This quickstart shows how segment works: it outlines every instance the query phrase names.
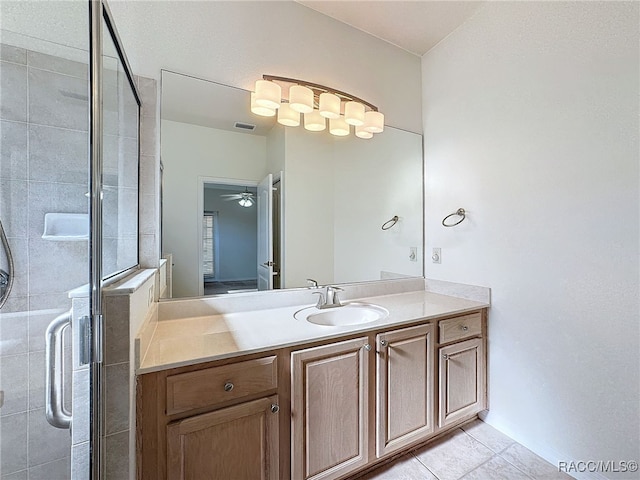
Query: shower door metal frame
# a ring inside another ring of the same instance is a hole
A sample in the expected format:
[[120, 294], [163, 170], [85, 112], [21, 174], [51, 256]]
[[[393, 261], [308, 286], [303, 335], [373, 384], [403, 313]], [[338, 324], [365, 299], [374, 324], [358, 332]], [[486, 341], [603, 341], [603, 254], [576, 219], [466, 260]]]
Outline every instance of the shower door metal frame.
[[[103, 131], [103, 88], [102, 84], [103, 72], [102, 56], [103, 52], [103, 20], [112, 39], [138, 106], [138, 146], [140, 141], [140, 96], [134, 81], [132, 71], [113, 21], [110, 10], [105, 0], [89, 0], [89, 17], [90, 61], [89, 76], [90, 116], [89, 143], [90, 161], [89, 170], [90, 218], [89, 257], [90, 272], [89, 279], [89, 307], [91, 319], [92, 349], [90, 372], [91, 391], [90, 396], [90, 475], [92, 480], [100, 480], [104, 478], [105, 469], [103, 440], [104, 436], [103, 354], [104, 348], [104, 322], [102, 312], [102, 292], [103, 282], [102, 259], [102, 243]], [[138, 264], [125, 271], [136, 269]]]

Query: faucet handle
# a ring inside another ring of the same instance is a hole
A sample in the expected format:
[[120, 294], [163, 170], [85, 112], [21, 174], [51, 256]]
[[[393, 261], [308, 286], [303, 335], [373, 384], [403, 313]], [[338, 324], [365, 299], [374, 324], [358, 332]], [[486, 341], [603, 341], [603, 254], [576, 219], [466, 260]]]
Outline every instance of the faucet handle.
[[341, 303], [338, 297], [338, 292], [343, 291], [343, 289], [339, 287], [335, 286], [328, 285], [327, 288], [327, 296], [326, 303], [331, 305], [332, 306], [341, 306]]
[[325, 297], [324, 293], [320, 291], [312, 292], [312, 294], [318, 294], [319, 296], [318, 301], [316, 305], [316, 308], [323, 308], [326, 304]]
[[315, 279], [309, 278], [306, 279], [306, 280], [309, 287], [312, 288], [319, 288], [318, 283]]

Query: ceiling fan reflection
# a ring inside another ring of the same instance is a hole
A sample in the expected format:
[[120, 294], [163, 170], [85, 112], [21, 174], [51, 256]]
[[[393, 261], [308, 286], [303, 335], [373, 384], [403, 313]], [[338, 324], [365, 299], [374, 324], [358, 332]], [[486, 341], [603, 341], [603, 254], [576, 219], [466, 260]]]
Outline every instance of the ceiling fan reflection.
[[247, 208], [252, 206], [255, 202], [255, 195], [247, 189], [245, 189], [245, 192], [243, 192], [232, 194], [223, 194], [219, 196], [225, 201], [232, 201], [237, 200], [240, 205]]

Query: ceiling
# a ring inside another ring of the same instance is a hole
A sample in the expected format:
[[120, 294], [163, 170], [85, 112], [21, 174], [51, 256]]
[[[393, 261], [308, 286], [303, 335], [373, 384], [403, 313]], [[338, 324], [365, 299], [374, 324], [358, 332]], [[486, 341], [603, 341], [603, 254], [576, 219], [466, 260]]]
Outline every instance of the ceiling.
[[362, 0], [358, 1], [348, 0], [297, 0], [303, 5], [395, 45], [420, 57], [428, 51], [473, 15], [486, 2], [482, 1], [438, 1], [420, 0], [416, 1], [394, 0]]
[[[397, 46], [420, 57], [468, 19], [483, 5], [483, 1], [373, 0], [298, 0], [298, 3]], [[162, 101], [161, 114], [163, 119], [254, 135], [266, 135], [275, 123], [274, 117], [260, 117], [250, 113], [248, 92], [209, 81], [165, 71], [162, 76]], [[255, 125], [254, 131], [236, 128], [236, 122]]]
[[[261, 117], [250, 112], [250, 97], [247, 91], [214, 82], [163, 70], [162, 75], [162, 94], [161, 115], [162, 119], [248, 134], [265, 136], [275, 124], [275, 117]], [[255, 126], [254, 130], [248, 130], [236, 127], [236, 122]]]

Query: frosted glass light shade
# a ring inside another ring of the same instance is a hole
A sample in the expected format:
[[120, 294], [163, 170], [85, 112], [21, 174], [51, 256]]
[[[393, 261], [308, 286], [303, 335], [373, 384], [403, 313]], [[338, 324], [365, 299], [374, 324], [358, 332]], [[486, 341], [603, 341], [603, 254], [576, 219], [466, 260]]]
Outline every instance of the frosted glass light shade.
[[365, 114], [365, 109], [364, 105], [358, 102], [350, 101], [345, 104], [345, 120], [348, 124], [356, 126], [360, 126], [364, 124]]
[[374, 111], [369, 111], [365, 113], [365, 119], [363, 127], [365, 131], [372, 133], [381, 133], [384, 129], [384, 116], [382, 113]]
[[282, 98], [282, 90], [278, 84], [267, 80], [258, 80], [256, 83], [256, 105], [257, 105], [275, 110], [280, 107], [280, 101]]
[[310, 88], [298, 85], [294, 85], [289, 90], [289, 105], [294, 110], [301, 113], [309, 113], [313, 111], [314, 100], [314, 96], [313, 92]]
[[349, 124], [345, 121], [344, 117], [340, 117], [335, 119], [329, 119], [329, 129], [331, 134], [337, 136], [347, 136], [350, 132], [350, 128]]
[[277, 122], [283, 125], [287, 126], [291, 126], [295, 127], [300, 125], [300, 113], [293, 110], [288, 103], [282, 103], [279, 109], [278, 108]]
[[271, 117], [276, 114], [276, 110], [266, 107], [261, 106], [256, 104], [255, 99], [255, 93], [251, 91], [251, 112], [255, 114], [260, 116]]
[[255, 101], [256, 105], [272, 109], [274, 110], [279, 108], [281, 99], [281, 86], [271, 81], [263, 80], [258, 80], [255, 84]]
[[326, 118], [320, 114], [321, 113], [317, 110], [312, 111], [312, 112], [304, 114], [304, 128], [311, 131], [320, 131], [325, 130], [326, 126]]
[[373, 137], [373, 133], [366, 131], [363, 126], [356, 126], [355, 129], [355, 135], [359, 138], [365, 139], [369, 139]]
[[326, 92], [319, 95], [319, 112], [323, 117], [331, 119], [332, 118], [338, 118], [340, 115], [341, 100], [337, 95], [330, 93]]

